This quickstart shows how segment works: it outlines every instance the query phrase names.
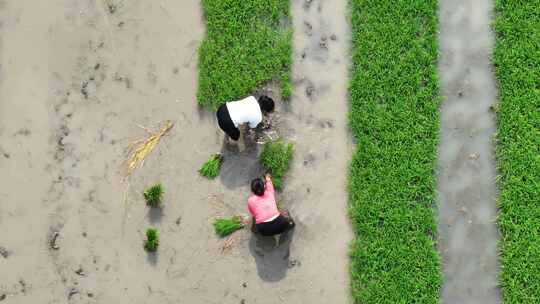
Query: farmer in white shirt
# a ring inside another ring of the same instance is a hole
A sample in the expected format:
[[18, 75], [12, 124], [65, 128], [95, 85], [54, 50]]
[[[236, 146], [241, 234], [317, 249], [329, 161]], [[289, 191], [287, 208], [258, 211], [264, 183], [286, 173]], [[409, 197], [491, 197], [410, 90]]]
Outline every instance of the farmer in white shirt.
[[239, 126], [247, 123], [250, 128], [256, 128], [261, 123], [264, 114], [272, 112], [274, 109], [274, 102], [270, 97], [263, 95], [257, 99], [253, 96], [250, 96], [244, 99], [238, 101], [228, 102], [220, 106], [216, 114], [220, 128], [233, 140], [237, 142], [240, 137], [240, 133]]

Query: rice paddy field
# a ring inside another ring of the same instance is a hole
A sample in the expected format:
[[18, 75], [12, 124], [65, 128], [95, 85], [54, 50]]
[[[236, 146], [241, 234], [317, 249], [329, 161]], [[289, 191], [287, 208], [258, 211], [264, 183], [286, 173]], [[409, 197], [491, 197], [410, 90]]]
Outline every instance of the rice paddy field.
[[[0, 167], [5, 173], [0, 179], [0, 244], [0, 303], [262, 303], [436, 304], [454, 296], [462, 303], [540, 304], [540, 0], [522, 1], [505, 0], [453, 1], [439, 0], [332, 0], [64, 1], [0, 0]], [[275, 176], [277, 202], [295, 220], [296, 228], [276, 238], [253, 234], [246, 205], [251, 181], [269, 172]], [[238, 145], [230, 145], [216, 125], [214, 110], [221, 104], [251, 95], [267, 94], [276, 101], [276, 111], [257, 130], [246, 131]], [[494, 296], [477, 301], [468, 293], [448, 290], [449, 254], [459, 261], [463, 252], [481, 258], [477, 247], [484, 247], [501, 264], [487, 273], [495, 283], [476, 280], [471, 268], [471, 286]], [[471, 174], [449, 186], [469, 195], [455, 196], [457, 212], [440, 221], [441, 172], [472, 171], [487, 165], [498, 178], [478, 181]], [[457, 251], [443, 249], [440, 226], [453, 235], [445, 243], [464, 244], [487, 223], [501, 235], [489, 236], [496, 246], [453, 246]], [[471, 37], [487, 55], [477, 58], [467, 53], [470, 47], [446, 34]], [[494, 105], [484, 109], [475, 94], [484, 89]], [[496, 160], [474, 150], [480, 141], [495, 152]], [[469, 128], [447, 131], [444, 116]], [[476, 199], [477, 184], [497, 188]], [[446, 152], [452, 170], [441, 170], [440, 153]], [[475, 31], [452, 30], [464, 24], [485, 34], [477, 41]], [[440, 147], [444, 139], [460, 137], [460, 145]], [[497, 81], [497, 89], [486, 85], [481, 70]], [[478, 131], [473, 123], [492, 121], [491, 127]], [[446, 66], [458, 65], [466, 74], [452, 74]], [[484, 202], [493, 203], [496, 217], [487, 212]], [[458, 106], [454, 113], [444, 106], [449, 102]]]

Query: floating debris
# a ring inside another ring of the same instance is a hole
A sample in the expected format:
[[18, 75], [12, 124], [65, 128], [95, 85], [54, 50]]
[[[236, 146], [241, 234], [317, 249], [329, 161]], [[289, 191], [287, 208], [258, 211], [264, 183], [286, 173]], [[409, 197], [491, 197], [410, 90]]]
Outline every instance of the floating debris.
[[469, 159], [474, 160], [480, 159], [479, 158], [479, 154], [477, 153], [473, 153], [469, 155]]

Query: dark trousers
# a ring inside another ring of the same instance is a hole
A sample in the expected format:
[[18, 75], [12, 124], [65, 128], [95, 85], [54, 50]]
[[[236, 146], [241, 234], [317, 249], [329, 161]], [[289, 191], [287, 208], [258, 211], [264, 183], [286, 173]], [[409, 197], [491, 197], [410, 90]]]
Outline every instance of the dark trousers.
[[281, 215], [280, 214], [277, 218], [269, 222], [265, 222], [257, 224], [256, 225], [257, 230], [261, 235], [266, 236], [271, 236], [283, 233], [284, 232], [293, 227], [294, 227], [294, 223], [292, 221]]
[[237, 141], [240, 137], [240, 131], [234, 124], [231, 118], [228, 110], [225, 104], [222, 104], [218, 109], [216, 113], [217, 118], [219, 127], [233, 140]]

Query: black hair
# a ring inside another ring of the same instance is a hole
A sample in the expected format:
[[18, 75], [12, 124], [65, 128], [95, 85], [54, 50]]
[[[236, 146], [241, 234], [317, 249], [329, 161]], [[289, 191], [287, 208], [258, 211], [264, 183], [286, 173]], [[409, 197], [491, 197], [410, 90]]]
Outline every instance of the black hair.
[[265, 184], [262, 178], [255, 178], [257, 179], [253, 179], [251, 183], [251, 189], [254, 194], [258, 196], [260, 196], [264, 195], [265, 189]]
[[273, 112], [275, 107], [275, 104], [273, 99], [265, 95], [263, 95], [259, 97], [258, 102], [262, 112]]

